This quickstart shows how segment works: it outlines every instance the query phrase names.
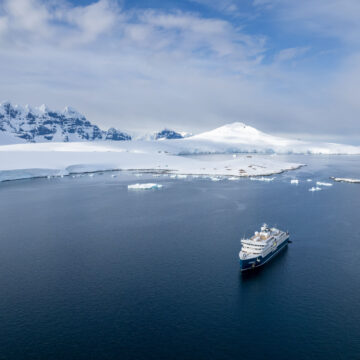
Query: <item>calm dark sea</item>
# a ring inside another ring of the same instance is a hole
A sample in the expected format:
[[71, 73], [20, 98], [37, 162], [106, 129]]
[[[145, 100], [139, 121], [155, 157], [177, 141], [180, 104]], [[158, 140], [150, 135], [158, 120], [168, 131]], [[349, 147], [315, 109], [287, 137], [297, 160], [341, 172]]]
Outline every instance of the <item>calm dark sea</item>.
[[[314, 194], [307, 190], [317, 181], [328, 181], [329, 176], [347, 176], [360, 177], [359, 157], [293, 157], [292, 160], [308, 163], [306, 168], [276, 176], [270, 183], [248, 180], [215, 182], [199, 179], [176, 180], [164, 177], [154, 178], [149, 175], [141, 177], [120, 173], [114, 178], [108, 173], [75, 178], [26, 180], [0, 183], [0, 359], [328, 359], [360, 359], [360, 184], [337, 183]], [[293, 243], [281, 254], [259, 271], [244, 275], [239, 272], [238, 255], [241, 237], [258, 229], [263, 221], [290, 231]], [[127, 184], [148, 181], [164, 184], [163, 189], [155, 191], [127, 191]], [[289, 184], [292, 178], [300, 179], [300, 185]]]

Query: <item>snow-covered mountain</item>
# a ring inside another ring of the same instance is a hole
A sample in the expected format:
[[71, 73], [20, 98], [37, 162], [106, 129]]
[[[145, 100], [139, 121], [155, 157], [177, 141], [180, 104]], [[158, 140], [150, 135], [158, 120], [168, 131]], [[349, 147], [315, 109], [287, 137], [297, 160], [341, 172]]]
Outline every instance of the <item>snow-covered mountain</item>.
[[220, 153], [255, 153], [270, 154], [274, 153], [281, 154], [360, 154], [360, 147], [340, 144], [319, 142], [311, 142], [271, 135], [239, 122], [228, 124], [207, 132], [192, 136], [168, 129], [153, 133], [140, 136], [133, 136], [110, 127], [109, 131], [104, 131], [86, 119], [84, 115], [71, 108], [67, 107], [61, 112], [52, 111], [44, 105], [37, 108], [13, 106], [8, 102], [0, 104], [0, 145], [34, 142], [77, 142], [107, 140], [118, 142], [124, 140], [136, 140], [123, 144], [122, 148], [129, 150], [164, 152], [179, 155], [189, 154]]
[[270, 135], [260, 131], [252, 127], [240, 122], [230, 123], [210, 131], [206, 132], [177, 141], [173, 145], [177, 147], [176, 152], [180, 154], [207, 153], [238, 153], [245, 152], [269, 154], [275, 153], [280, 154], [360, 154], [360, 147], [348, 145], [332, 143], [303, 141], [294, 139]]
[[175, 131], [175, 130], [167, 128], [165, 128], [160, 131], [143, 133], [144, 132], [135, 132], [131, 133], [132, 137], [132, 140], [150, 141], [157, 140], [174, 140], [181, 139], [192, 136], [193, 135], [192, 133]]
[[27, 105], [25, 107], [15, 106], [8, 102], [0, 103], [0, 144], [9, 144], [29, 142], [48, 142], [52, 141], [63, 142], [106, 140], [120, 141], [125, 140], [132, 140], [130, 135], [110, 127], [109, 131], [104, 131], [86, 119], [84, 115], [67, 106], [62, 112], [53, 111], [49, 109], [44, 105], [32, 108]]
[[185, 137], [180, 133], [173, 130], [167, 129], [163, 129], [163, 130], [155, 134], [154, 138], [156, 139], [154, 140], [169, 139], [181, 139]]

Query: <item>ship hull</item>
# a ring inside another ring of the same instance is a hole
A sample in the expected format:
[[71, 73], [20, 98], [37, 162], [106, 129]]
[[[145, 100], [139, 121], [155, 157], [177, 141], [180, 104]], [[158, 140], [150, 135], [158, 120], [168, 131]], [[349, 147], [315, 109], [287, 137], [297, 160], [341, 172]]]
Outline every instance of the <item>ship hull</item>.
[[262, 266], [272, 259], [273, 258], [287, 246], [289, 241], [289, 237], [287, 237], [277, 248], [277, 249], [270, 253], [266, 256], [264, 257], [260, 256], [256, 258], [244, 259], [245, 260], [240, 259], [240, 267], [241, 271], [251, 270]]

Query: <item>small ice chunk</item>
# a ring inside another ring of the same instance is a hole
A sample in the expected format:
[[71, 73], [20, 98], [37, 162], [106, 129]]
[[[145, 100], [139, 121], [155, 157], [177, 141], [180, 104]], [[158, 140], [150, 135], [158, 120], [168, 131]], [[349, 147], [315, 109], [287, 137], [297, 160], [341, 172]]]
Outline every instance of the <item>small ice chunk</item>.
[[233, 154], [232, 157], [235, 158], [238, 156], [235, 154]]
[[128, 189], [135, 190], [146, 190], [155, 189], [159, 189], [163, 187], [163, 185], [154, 183], [144, 183], [142, 184], [138, 183], [136, 184], [128, 185]]
[[93, 177], [95, 175], [92, 173], [87, 175], [90, 177]]
[[297, 184], [295, 185], [299, 184], [299, 180], [297, 179], [293, 179], [289, 182], [292, 184]]
[[137, 177], [141, 177], [143, 175], [139, 173], [135, 173], [137, 174], [133, 174]]
[[231, 181], [234, 181], [239, 180], [239, 177], [228, 177], [227, 179]]
[[212, 181], [216, 181], [214, 182], [219, 181], [221, 180], [221, 178], [213, 176], [214, 177], [210, 177], [211, 182]]
[[333, 186], [333, 184], [331, 183], [317, 181], [316, 184], [316, 185], [321, 186], [325, 186], [330, 187], [328, 186]]
[[309, 182], [312, 182], [312, 179], [308, 179], [305, 181]]
[[250, 177], [250, 180], [255, 181], [259, 181], [270, 182], [274, 180], [276, 178], [271, 177], [273, 178], [267, 177]]
[[317, 187], [313, 187], [308, 190], [312, 192], [323, 190], [319, 187], [317, 186], [316, 186]]
[[111, 175], [112, 178], [116, 178], [116, 175], [112, 174], [114, 175]]

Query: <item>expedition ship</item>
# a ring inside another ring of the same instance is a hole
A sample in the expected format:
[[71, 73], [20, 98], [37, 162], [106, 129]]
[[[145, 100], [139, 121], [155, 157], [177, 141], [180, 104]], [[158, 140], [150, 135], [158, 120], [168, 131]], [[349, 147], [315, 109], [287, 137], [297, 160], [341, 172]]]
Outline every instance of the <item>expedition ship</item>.
[[289, 233], [275, 228], [270, 228], [264, 223], [260, 232], [256, 231], [254, 235], [249, 239], [241, 239], [242, 248], [239, 254], [241, 271], [249, 270], [263, 265], [276, 255], [284, 248], [286, 247], [289, 241]]

